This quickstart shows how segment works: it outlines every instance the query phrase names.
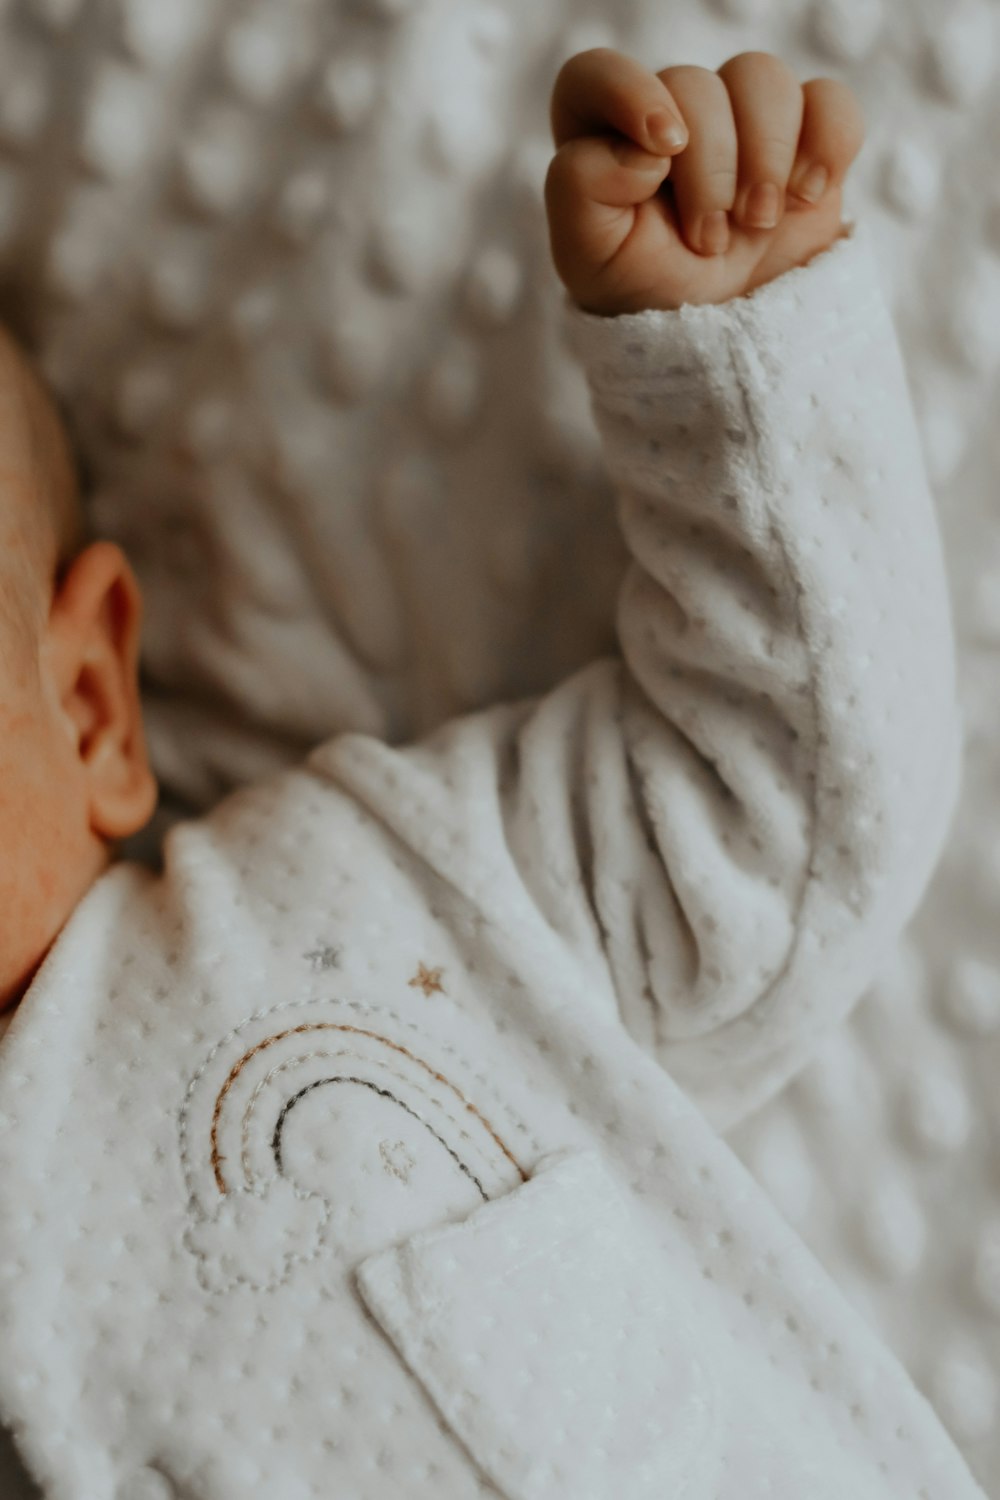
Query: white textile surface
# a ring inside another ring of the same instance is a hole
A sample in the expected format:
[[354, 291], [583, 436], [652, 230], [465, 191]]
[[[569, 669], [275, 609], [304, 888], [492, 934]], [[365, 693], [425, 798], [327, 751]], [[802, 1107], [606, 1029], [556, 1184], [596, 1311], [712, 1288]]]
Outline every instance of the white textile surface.
[[681, 60], [713, 67], [747, 48], [779, 52], [803, 78], [829, 73], [849, 80], [865, 104], [870, 133], [846, 200], [873, 228], [908, 365], [953, 578], [967, 738], [964, 792], [946, 859], [897, 965], [802, 1077], [739, 1132], [737, 1147], [786, 1215], [913, 1372], [988, 1489], [1000, 1495], [1000, 860], [998, 852], [1000, 545], [991, 478], [998, 455], [995, 380], [1000, 356], [999, 8], [990, 0], [489, 0], [105, 0], [10, 0], [0, 8], [0, 276], [6, 311], [28, 332], [66, 397], [95, 486], [94, 524], [127, 544], [146, 590], [148, 717], [159, 774], [176, 799], [200, 807], [340, 728], [367, 728], [400, 742], [466, 708], [546, 687], [612, 643], [612, 605], [624, 563], [581, 374], [559, 337], [559, 285], [549, 265], [540, 190], [548, 158], [547, 97], [560, 62], [587, 45], [613, 44], [659, 68]]
[[830, 249], [743, 300], [605, 320], [568, 307], [568, 337], [585, 363], [630, 564], [617, 603], [620, 654], [598, 658], [544, 695], [471, 713], [402, 749], [356, 732], [326, 741], [299, 767], [242, 790], [167, 834], [162, 875], [122, 862], [94, 885], [45, 960], [0, 1048], [0, 1409], [48, 1500], [166, 1499], [381, 1500], [619, 1500], [985, 1500], [932, 1408], [721, 1136], [776, 1093], [876, 976], [927, 884], [954, 809], [961, 748], [941, 543], [896, 339], [867, 239], [857, 224]]

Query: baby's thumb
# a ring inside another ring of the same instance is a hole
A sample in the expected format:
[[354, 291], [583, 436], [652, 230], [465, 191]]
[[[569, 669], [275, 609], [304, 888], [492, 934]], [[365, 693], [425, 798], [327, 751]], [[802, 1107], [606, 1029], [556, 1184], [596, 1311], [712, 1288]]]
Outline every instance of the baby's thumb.
[[607, 265], [624, 243], [635, 221], [635, 209], [653, 196], [670, 173], [671, 158], [654, 155], [625, 139], [605, 137], [583, 137], [565, 143], [551, 161], [544, 188], [552, 253], [557, 272], [572, 293]]

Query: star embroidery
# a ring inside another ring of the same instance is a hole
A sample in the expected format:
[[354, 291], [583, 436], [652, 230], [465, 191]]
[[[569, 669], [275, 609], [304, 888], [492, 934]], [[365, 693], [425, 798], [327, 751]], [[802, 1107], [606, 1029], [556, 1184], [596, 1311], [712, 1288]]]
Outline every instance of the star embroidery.
[[384, 1170], [405, 1183], [409, 1181], [410, 1172], [415, 1165], [414, 1159], [402, 1141], [391, 1143], [387, 1140], [381, 1140], [379, 1147], [379, 1153], [383, 1163]]
[[310, 961], [314, 970], [318, 972], [323, 972], [335, 968], [339, 968], [341, 951], [340, 947], [325, 944], [303, 955], [306, 960]]
[[418, 973], [408, 982], [410, 987], [419, 987], [423, 989], [424, 995], [428, 996], [435, 991], [445, 993], [440, 980], [444, 971], [442, 967], [429, 969], [421, 962], [418, 967]]

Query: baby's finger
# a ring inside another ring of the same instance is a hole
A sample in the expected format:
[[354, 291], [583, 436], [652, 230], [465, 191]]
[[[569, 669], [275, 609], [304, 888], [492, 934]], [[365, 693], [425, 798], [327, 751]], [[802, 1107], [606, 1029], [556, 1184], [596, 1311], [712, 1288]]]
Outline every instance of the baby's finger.
[[804, 113], [803, 89], [795, 73], [775, 55], [762, 52], [746, 52], [731, 59], [718, 70], [729, 94], [738, 137], [738, 181], [733, 211], [734, 220], [746, 229], [774, 229], [784, 215], [786, 189], [795, 163]]
[[737, 132], [726, 86], [717, 74], [701, 67], [683, 65], [667, 69], [659, 75], [671, 90], [690, 129], [690, 144], [672, 163], [671, 180], [685, 241], [694, 251], [709, 255], [725, 253], [729, 243], [728, 211], [732, 208], [737, 178]]
[[797, 157], [788, 187], [789, 191], [806, 202], [815, 203], [832, 187], [840, 186], [864, 144], [866, 125], [859, 99], [846, 84], [832, 78], [816, 78], [803, 85], [804, 112]]
[[650, 199], [671, 170], [671, 159], [649, 153], [628, 141], [606, 138], [578, 138], [563, 145], [550, 163], [545, 188], [553, 260], [562, 279], [570, 287], [603, 268], [617, 252], [634, 224], [634, 213], [627, 212]]
[[556, 148], [578, 137], [589, 137], [613, 129], [650, 151], [666, 155], [684, 148], [689, 132], [669, 90], [658, 77], [627, 56], [608, 48], [597, 48], [574, 55], [563, 66], [554, 85], [551, 107], [551, 125]]

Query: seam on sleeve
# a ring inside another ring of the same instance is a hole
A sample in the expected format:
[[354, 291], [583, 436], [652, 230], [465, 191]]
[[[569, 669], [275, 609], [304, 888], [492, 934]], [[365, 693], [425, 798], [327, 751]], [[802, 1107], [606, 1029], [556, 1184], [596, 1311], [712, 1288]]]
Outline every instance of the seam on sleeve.
[[[818, 654], [805, 630], [803, 610], [803, 593], [788, 549], [783, 520], [771, 530], [778, 546], [780, 559], [789, 589], [794, 592], [797, 634], [809, 666], [809, 698], [812, 727], [814, 781], [809, 795], [810, 835], [806, 862], [792, 919], [792, 929], [785, 958], [771, 980], [748, 1008], [753, 1011], [770, 1000], [791, 969], [801, 942], [805, 904], [815, 882], [816, 854], [819, 836], [821, 769], [819, 682]], [[758, 425], [750, 391], [763, 385], [767, 373], [758, 353], [751, 348], [739, 347], [730, 328], [727, 332], [727, 352], [733, 376], [738, 386], [744, 413], [754, 443], [755, 475], [761, 497], [763, 514], [771, 523], [779, 519], [775, 498], [766, 481], [767, 468], [777, 477], [774, 464], [768, 461], [771, 441]], [[733, 1027], [746, 1022], [749, 1011], [724, 1023], [718, 1034], [720, 1040]], [[756, 360], [758, 372], [751, 367]]]

